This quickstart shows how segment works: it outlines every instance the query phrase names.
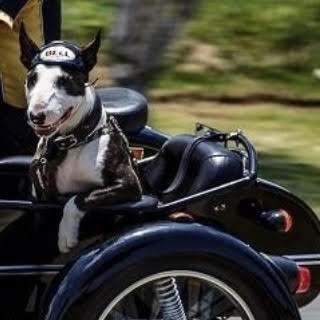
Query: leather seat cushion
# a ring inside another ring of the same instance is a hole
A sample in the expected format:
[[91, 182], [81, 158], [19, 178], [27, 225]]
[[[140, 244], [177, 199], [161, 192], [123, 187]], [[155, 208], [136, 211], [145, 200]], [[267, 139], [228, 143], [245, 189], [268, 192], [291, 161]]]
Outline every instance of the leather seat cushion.
[[142, 169], [142, 174], [146, 183], [146, 187], [150, 192], [158, 195], [162, 201], [167, 202], [211, 188], [236, 179], [241, 177], [243, 173], [242, 161], [241, 157], [238, 153], [228, 149], [213, 141], [206, 140], [199, 143], [192, 152], [186, 164], [187, 168], [185, 173], [177, 185], [172, 185], [177, 173], [183, 153], [187, 146], [197, 138], [192, 135], [179, 135], [170, 139], [163, 147], [153, 161], [152, 161]]

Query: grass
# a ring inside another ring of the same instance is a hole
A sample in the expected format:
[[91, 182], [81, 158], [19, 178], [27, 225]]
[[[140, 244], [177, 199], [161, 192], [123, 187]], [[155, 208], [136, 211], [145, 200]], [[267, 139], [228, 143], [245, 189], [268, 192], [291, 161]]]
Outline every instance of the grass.
[[156, 104], [151, 107], [150, 123], [156, 127], [172, 134], [193, 131], [195, 122], [201, 122], [228, 131], [241, 128], [254, 144], [258, 152], [260, 176], [278, 183], [301, 196], [315, 211], [320, 213], [320, 201], [318, 192], [320, 187], [320, 147], [319, 143], [320, 129], [320, 110], [313, 108], [301, 108], [267, 104], [234, 106], [219, 104], [211, 104], [204, 102], [198, 103], [187, 101], [183, 103], [167, 104]]
[[[229, 93], [276, 92], [289, 95], [319, 96], [319, 84], [312, 74], [313, 69], [317, 67], [319, 62], [320, 44], [318, 40], [320, 35], [320, 21], [318, 17], [320, 10], [320, 2], [315, 0], [298, 1], [294, 0], [280, 1], [269, 1], [263, 0], [241, 1], [234, 0], [216, 1], [204, 0], [190, 22], [186, 27], [179, 41], [175, 46], [170, 57], [166, 61], [162, 74], [154, 84], [156, 88], [160, 87], [164, 89], [169, 82], [172, 91], [182, 90], [209, 91], [217, 93]], [[193, 76], [196, 70], [197, 76]]]

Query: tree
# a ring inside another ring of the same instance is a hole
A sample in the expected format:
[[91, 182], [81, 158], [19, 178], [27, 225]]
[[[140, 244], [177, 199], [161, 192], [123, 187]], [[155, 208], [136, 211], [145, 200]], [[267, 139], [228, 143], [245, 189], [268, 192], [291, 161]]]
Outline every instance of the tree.
[[140, 91], [144, 91], [146, 84], [153, 79], [161, 63], [162, 59], [173, 39], [175, 39], [184, 24], [189, 18], [194, 10], [196, 5], [200, 1], [194, 0], [117, 0], [115, 3], [115, 20], [112, 24], [110, 36], [111, 41], [110, 52], [112, 61], [111, 76], [115, 82], [119, 85], [133, 88]]

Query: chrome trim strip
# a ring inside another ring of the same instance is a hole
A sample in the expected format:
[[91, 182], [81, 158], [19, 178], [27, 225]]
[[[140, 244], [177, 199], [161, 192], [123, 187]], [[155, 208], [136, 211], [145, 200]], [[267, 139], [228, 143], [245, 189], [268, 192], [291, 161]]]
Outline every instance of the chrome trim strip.
[[286, 255], [283, 257], [288, 258], [296, 262], [297, 262], [298, 265], [310, 265], [308, 266], [315, 265], [320, 265], [320, 254], [303, 254], [299, 255]]
[[0, 266], [0, 277], [3, 276], [20, 276], [39, 275], [54, 275], [60, 272], [64, 267], [64, 265], [9, 265], [5, 266]]

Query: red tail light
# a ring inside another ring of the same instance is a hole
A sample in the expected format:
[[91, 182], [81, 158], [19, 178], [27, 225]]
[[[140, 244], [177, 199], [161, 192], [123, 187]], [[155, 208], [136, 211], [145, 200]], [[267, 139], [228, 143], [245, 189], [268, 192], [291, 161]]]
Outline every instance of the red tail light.
[[308, 291], [311, 285], [311, 275], [310, 270], [306, 267], [298, 266], [297, 272], [298, 270], [297, 279], [297, 288], [296, 292], [299, 293], [304, 293]]
[[312, 275], [308, 267], [304, 265], [302, 266], [295, 261], [286, 257], [278, 256], [271, 256], [267, 256], [272, 263], [274, 267], [276, 272], [281, 274], [284, 278], [287, 283], [292, 294], [299, 293], [305, 293], [311, 288]]

